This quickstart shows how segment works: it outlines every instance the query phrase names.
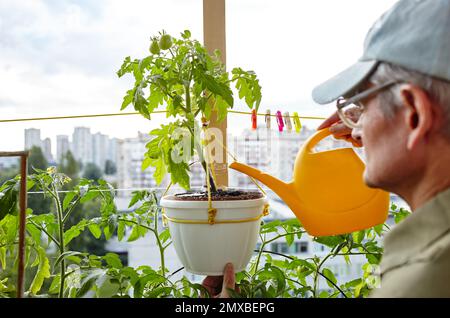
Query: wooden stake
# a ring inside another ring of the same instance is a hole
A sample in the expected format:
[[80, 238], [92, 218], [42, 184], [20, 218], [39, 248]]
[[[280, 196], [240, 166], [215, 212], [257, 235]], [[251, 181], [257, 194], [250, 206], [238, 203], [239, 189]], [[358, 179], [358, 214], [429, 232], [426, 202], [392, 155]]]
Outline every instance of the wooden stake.
[[[211, 55], [217, 48], [221, 53], [221, 60], [223, 64], [226, 64], [226, 44], [225, 21], [225, 0], [203, 0], [203, 21], [204, 43], [205, 46]], [[228, 187], [228, 171], [227, 154], [225, 150], [221, 148], [216, 148], [215, 151], [222, 151], [223, 162], [213, 162], [214, 172], [217, 179], [218, 187]], [[226, 146], [227, 144], [227, 117], [221, 123], [217, 122], [217, 113], [213, 110], [210, 120], [209, 128], [218, 128], [222, 132], [223, 140], [220, 141]]]
[[25, 275], [24, 271], [25, 263], [24, 265], [25, 257], [25, 236], [26, 220], [27, 198], [27, 164], [29, 153], [28, 151], [21, 151], [19, 152], [0, 152], [0, 157], [15, 157], [17, 156], [21, 158], [21, 172], [19, 200], [19, 205], [20, 209], [19, 216], [19, 237], [18, 260], [18, 269], [17, 290], [16, 292], [17, 298], [22, 298], [24, 290], [24, 281]]

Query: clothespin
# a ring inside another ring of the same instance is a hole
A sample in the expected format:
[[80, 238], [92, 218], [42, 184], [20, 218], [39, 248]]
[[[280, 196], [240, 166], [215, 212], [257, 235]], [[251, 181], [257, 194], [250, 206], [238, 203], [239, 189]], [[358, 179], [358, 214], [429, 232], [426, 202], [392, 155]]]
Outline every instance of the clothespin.
[[208, 126], [209, 125], [209, 121], [207, 120], [205, 116], [203, 116], [201, 117], [202, 125], [204, 128]]
[[295, 129], [297, 133], [301, 133], [300, 132], [302, 125], [300, 121], [300, 120], [299, 116], [297, 112], [294, 112], [293, 114], [293, 118]]
[[292, 126], [290, 118], [289, 112], [285, 112], [284, 115], [284, 121], [287, 128], [287, 131], [290, 132], [292, 131]]
[[253, 109], [252, 112], [251, 117], [252, 125], [252, 129], [255, 130], [257, 129], [257, 114], [255, 109]]
[[279, 130], [279, 132], [282, 132], [283, 130], [284, 125], [282, 116], [281, 111], [277, 111], [276, 114], [276, 118]]
[[271, 113], [270, 109], [267, 109], [266, 112], [265, 118], [266, 128], [269, 129], [271, 128]]

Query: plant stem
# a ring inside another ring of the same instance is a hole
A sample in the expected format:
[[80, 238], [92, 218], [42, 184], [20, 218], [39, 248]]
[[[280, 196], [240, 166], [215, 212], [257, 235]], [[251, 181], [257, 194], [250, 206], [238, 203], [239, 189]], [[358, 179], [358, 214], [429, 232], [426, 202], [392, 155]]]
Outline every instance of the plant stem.
[[165, 279], [165, 262], [164, 249], [161, 241], [158, 234], [158, 214], [156, 211], [154, 221], [154, 232], [157, 243], [159, 248], [161, 264], [162, 274], [162, 275]]
[[162, 269], [162, 273], [165, 278], [165, 262], [164, 251], [170, 244], [164, 247], [162, 243], [159, 238], [157, 222], [158, 222], [157, 218], [155, 218], [155, 224], [153, 228], [151, 227], [140, 224], [136, 221], [119, 218], [118, 217], [118, 221], [129, 222], [135, 224], [153, 232], [154, 235], [156, 239], [156, 241], [160, 251], [160, 258]]
[[31, 220], [28, 221], [35, 226], [40, 230], [43, 232], [57, 245], [58, 249], [60, 248], [60, 243], [43, 227], [42, 227], [33, 221]]
[[[263, 241], [260, 249], [259, 252], [255, 266], [255, 273], [257, 272], [257, 268], [258, 268], [261, 256], [264, 251], [264, 247], [270, 243], [274, 241], [280, 239], [278, 238], [284, 237], [290, 235], [294, 235], [302, 233], [302, 234], [306, 232], [304, 231], [296, 231], [294, 232], [287, 232], [283, 234], [278, 235], [275, 237], [267, 241], [266, 242], [263, 238], [262, 241]], [[281, 254], [279, 255], [283, 256], [285, 255]]]
[[186, 111], [187, 113], [191, 113], [191, 103], [190, 88], [190, 83], [187, 83], [185, 86], [185, 91], [186, 107]]
[[74, 202], [72, 205], [68, 210], [62, 221], [63, 223], [64, 225], [70, 215], [74, 209], [74, 208], [78, 203], [80, 201], [81, 197], [79, 196]]
[[[57, 216], [59, 231], [59, 237], [60, 235], [59, 242], [59, 246], [60, 254], [61, 256], [64, 252], [65, 247], [64, 246], [64, 234], [63, 213], [58, 192], [55, 185], [54, 184], [52, 185], [53, 191], [53, 195], [55, 199], [55, 203], [57, 212]], [[65, 273], [65, 262], [64, 257], [61, 262], [60, 268], [61, 278], [59, 294], [59, 298], [63, 298], [64, 291]]]
[[[255, 264], [255, 267], [254, 274], [256, 274], [259, 264], [261, 256], [263, 252], [265, 245], [266, 247], [267, 242], [265, 240], [265, 234], [264, 237], [260, 234], [260, 237], [262, 242], [258, 255], [257, 260]], [[252, 278], [253, 280], [253, 277]]]
[[[287, 255], [280, 253], [264, 250], [262, 250], [262, 253], [264, 253], [276, 255], [281, 256], [288, 259], [293, 260], [294, 260], [294, 258], [288, 255]], [[259, 250], [255, 250], [254, 252], [259, 252]]]
[[318, 279], [318, 275], [321, 274], [320, 271], [321, 266], [324, 264], [327, 259], [334, 255], [333, 253], [329, 253], [317, 266], [316, 264], [316, 271], [314, 277], [314, 285], [313, 294], [316, 299], [317, 297], [317, 291]]
[[[206, 164], [206, 162], [203, 157], [203, 154], [201, 146], [197, 143], [195, 141], [195, 136], [194, 132], [190, 126], [188, 125], [185, 126], [189, 129], [189, 130], [194, 140], [194, 144], [197, 152], [198, 153], [201, 164], [205, 172], [205, 175], [208, 168]], [[211, 190], [212, 192], [216, 192], [217, 190], [214, 180], [211, 173], [210, 175], [209, 173], [210, 184]]]
[[320, 275], [333, 285], [345, 298], [348, 298], [344, 292], [331, 280], [322, 273], [320, 272], [317, 273]]
[[[202, 147], [198, 144], [200, 143], [195, 143], [195, 135], [191, 128], [188, 124], [188, 130], [189, 128], [191, 134], [194, 139], [194, 143], [198, 154], [201, 156], [201, 163], [203, 168], [206, 174], [208, 168], [206, 163], [203, 157]], [[190, 114], [191, 112], [191, 105], [190, 86], [190, 79], [189, 82], [185, 86], [186, 112]], [[216, 186], [212, 177], [210, 173], [210, 184], [211, 190], [212, 192], [216, 192], [217, 190]]]

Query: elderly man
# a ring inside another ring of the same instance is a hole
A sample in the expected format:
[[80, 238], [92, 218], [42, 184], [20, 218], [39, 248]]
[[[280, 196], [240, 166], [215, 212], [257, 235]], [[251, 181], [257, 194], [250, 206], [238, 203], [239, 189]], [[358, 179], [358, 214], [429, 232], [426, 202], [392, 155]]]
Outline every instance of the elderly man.
[[[336, 101], [337, 111], [318, 128], [329, 128], [334, 136], [364, 147], [366, 156], [364, 179], [367, 185], [398, 194], [409, 204], [413, 213], [387, 234], [384, 240], [385, 251], [381, 263], [381, 287], [373, 290], [372, 297], [450, 297], [450, 0], [401, 0], [372, 26], [366, 37], [363, 56], [358, 62], [314, 89], [313, 98], [319, 105]], [[220, 296], [227, 296], [227, 288], [234, 288], [234, 274], [231, 266], [227, 264]], [[205, 286], [217, 286], [217, 278], [207, 277], [204, 282]]]

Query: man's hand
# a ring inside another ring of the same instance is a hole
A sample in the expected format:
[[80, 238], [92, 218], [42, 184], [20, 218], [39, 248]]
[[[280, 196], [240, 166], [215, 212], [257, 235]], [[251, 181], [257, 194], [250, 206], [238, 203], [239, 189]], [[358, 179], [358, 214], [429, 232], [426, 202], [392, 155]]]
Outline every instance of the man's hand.
[[228, 289], [234, 290], [239, 293], [239, 289], [235, 285], [235, 275], [233, 266], [232, 262], [225, 265], [223, 276], [208, 276], [203, 280], [202, 284], [208, 291], [212, 297], [217, 298], [230, 298]]
[[352, 136], [352, 129], [348, 127], [341, 121], [337, 112], [337, 110], [319, 126], [318, 129], [319, 130], [326, 128], [329, 128], [329, 130], [332, 134], [334, 138], [338, 139], [342, 139], [351, 143], [356, 147], [363, 147], [361, 140], [355, 140]]

